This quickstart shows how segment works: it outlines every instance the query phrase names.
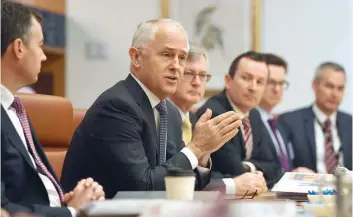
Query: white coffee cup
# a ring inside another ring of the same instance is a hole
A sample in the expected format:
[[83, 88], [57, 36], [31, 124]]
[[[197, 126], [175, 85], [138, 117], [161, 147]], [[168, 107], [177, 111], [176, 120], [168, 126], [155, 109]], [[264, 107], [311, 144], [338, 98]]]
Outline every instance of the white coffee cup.
[[193, 200], [194, 191], [195, 185], [195, 175], [193, 171], [191, 170], [185, 170], [173, 168], [174, 169], [168, 169], [167, 175], [165, 176], [165, 180], [167, 199], [172, 200]]

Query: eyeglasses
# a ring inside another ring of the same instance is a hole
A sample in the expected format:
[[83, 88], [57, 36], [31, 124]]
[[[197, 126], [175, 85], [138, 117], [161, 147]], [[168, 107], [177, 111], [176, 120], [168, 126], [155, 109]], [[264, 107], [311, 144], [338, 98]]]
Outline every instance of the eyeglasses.
[[270, 79], [269, 81], [268, 79], [267, 85], [268, 85], [273, 88], [277, 86], [277, 85], [282, 89], [288, 89], [290, 83], [287, 81], [277, 81]]
[[184, 72], [184, 74], [183, 79], [187, 81], [192, 81], [197, 75], [202, 82], [207, 82], [211, 79], [211, 75], [206, 73], [198, 73], [188, 72]]

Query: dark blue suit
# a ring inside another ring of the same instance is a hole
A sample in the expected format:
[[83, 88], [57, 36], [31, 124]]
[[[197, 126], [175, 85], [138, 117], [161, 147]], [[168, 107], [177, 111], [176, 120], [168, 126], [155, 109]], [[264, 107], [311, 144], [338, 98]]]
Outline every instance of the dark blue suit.
[[[22, 212], [36, 213], [43, 216], [54, 217], [72, 216], [68, 208], [62, 207], [49, 207], [49, 201], [48, 194], [42, 181], [39, 176], [37, 171], [34, 167], [32, 162], [26, 149], [4, 108], [1, 105], [1, 207], [8, 211], [9, 213]], [[38, 141], [32, 127], [31, 126], [32, 135], [37, 152], [42, 161], [48, 169], [51, 174], [56, 178], [55, 174], [47, 159], [47, 158]]]
[[[176, 167], [188, 170], [192, 169], [190, 162], [186, 155], [179, 151], [186, 146], [182, 143], [181, 128], [174, 128], [175, 121], [182, 121], [177, 118], [168, 120], [168, 138], [166, 154], [167, 161], [161, 165], [158, 164], [159, 149], [156, 126], [152, 106], [146, 94], [133, 77], [130, 75], [124, 80], [119, 82], [101, 94], [88, 111], [78, 128], [76, 130], [67, 153], [64, 163], [61, 179], [64, 189], [71, 189], [83, 177], [91, 177], [102, 185], [106, 194], [106, 198], [113, 198], [118, 191], [142, 191], [165, 190], [164, 178], [168, 167]], [[197, 170], [195, 170], [197, 177], [197, 189], [200, 190], [209, 182], [210, 176], [204, 178], [197, 174]], [[168, 113], [172, 117], [176, 117], [180, 116], [176, 108], [167, 100]]]
[[[251, 159], [249, 161], [259, 170], [263, 172], [268, 186], [270, 188], [280, 179], [282, 174], [280, 165], [274, 159], [274, 157], [269, 149], [270, 142], [264, 136], [264, 130], [261, 119], [258, 112], [253, 109], [249, 115], [250, 122], [252, 127], [253, 141], [253, 150]], [[242, 163], [245, 159], [245, 144], [242, 133], [239, 131], [236, 136], [235, 136], [217, 151], [211, 154], [212, 162], [213, 178], [228, 178], [238, 176], [246, 172], [247, 172]], [[196, 113], [197, 120], [206, 110], [208, 108], [212, 110], [212, 117], [215, 117], [226, 112], [233, 110], [230, 103], [227, 98], [224, 90], [221, 93], [210, 98]]]
[[[270, 149], [278, 164], [281, 165], [281, 162], [279, 157], [274, 143], [271, 137], [270, 133], [266, 127], [265, 124], [262, 119], [261, 118], [260, 112], [256, 109], [253, 110], [254, 116], [256, 118], [257, 118], [261, 119], [261, 121], [262, 125], [265, 130], [263, 135], [269, 143], [269, 149]], [[280, 125], [278, 125], [278, 130], [283, 140], [283, 142], [285, 146], [288, 159], [288, 163], [291, 170], [293, 169], [293, 163], [292, 161], [294, 157], [293, 149], [290, 142], [286, 136], [284, 128]], [[281, 172], [284, 174], [284, 171]]]
[[[286, 136], [291, 142], [293, 146], [295, 158], [293, 163], [295, 167], [305, 167], [317, 172], [316, 148], [315, 139], [315, 133], [314, 124], [315, 118], [312, 106], [304, 108], [294, 111], [282, 114], [279, 118], [279, 124], [284, 128]], [[352, 116], [348, 114], [338, 111], [337, 114], [337, 127], [339, 136], [341, 143], [341, 150], [343, 154], [344, 158], [344, 166], [351, 170], [352, 170]]]

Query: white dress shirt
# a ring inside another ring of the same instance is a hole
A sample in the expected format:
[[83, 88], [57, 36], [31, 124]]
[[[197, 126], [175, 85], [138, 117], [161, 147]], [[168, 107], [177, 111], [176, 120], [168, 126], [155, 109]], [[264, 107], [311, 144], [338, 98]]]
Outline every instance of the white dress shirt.
[[315, 120], [314, 118], [314, 125], [315, 139], [316, 149], [317, 169], [318, 173], [327, 173], [326, 165], [325, 150], [325, 139], [324, 135], [323, 130], [318, 121], [323, 125], [326, 120], [330, 119], [331, 123], [332, 139], [333, 144], [333, 148], [336, 153], [339, 153], [339, 164], [343, 166], [343, 156], [340, 152], [339, 150], [341, 146], [341, 144], [336, 124], [337, 112], [335, 112], [331, 115], [329, 117], [324, 114], [318, 107], [315, 103], [313, 106], [313, 111], [316, 118]]
[[[158, 132], [159, 126], [159, 121], [160, 117], [159, 113], [156, 108], [156, 107], [160, 101], [160, 99], [147, 88], [138, 78], [131, 73], [132, 78], [133, 77], [143, 90], [147, 96], [151, 104], [154, 114], [157, 132]], [[198, 167], [198, 160], [194, 153], [189, 149], [190, 148], [185, 147], [180, 151], [183, 153], [184, 153], [190, 162], [192, 169], [194, 169]]]
[[[24, 132], [23, 128], [18, 117], [15, 109], [11, 107], [11, 106], [14, 101], [14, 96], [7, 88], [2, 85], [1, 86], [1, 103], [3, 107], [10, 119], [20, 138], [23, 143], [24, 146], [27, 151], [32, 163], [35, 169], [37, 167], [35, 163], [34, 159], [28, 149], [27, 143]], [[52, 207], [61, 207], [61, 204], [59, 195], [54, 185], [50, 179], [46, 176], [39, 173], [37, 173], [43, 183], [48, 195], [49, 200], [51, 208]], [[76, 215], [76, 210], [70, 207], [69, 208], [70, 211], [73, 217]]]

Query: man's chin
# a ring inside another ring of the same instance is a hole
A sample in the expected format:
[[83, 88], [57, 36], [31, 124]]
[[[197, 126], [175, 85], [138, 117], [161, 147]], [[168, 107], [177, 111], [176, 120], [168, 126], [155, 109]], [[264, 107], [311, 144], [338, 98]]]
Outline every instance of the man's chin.
[[165, 87], [163, 91], [166, 96], [167, 94], [167, 97], [169, 97], [173, 95], [173, 93], [174, 95], [177, 89], [177, 86], [173, 87], [169, 86], [170, 87]]
[[189, 97], [185, 100], [190, 104], [195, 104], [201, 101], [201, 98], [199, 97]]

